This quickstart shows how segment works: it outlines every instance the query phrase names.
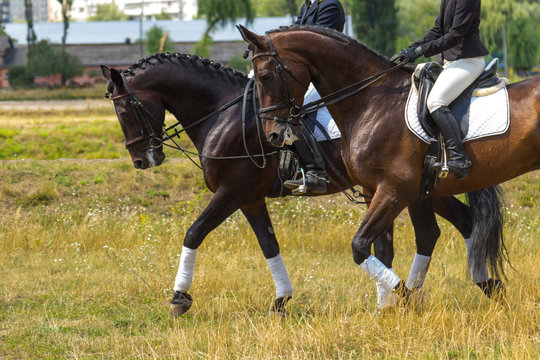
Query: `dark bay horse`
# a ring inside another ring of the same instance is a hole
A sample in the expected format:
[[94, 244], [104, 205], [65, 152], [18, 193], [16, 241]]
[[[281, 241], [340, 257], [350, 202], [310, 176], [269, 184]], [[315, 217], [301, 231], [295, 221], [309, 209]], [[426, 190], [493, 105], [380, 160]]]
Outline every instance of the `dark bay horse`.
[[[389, 226], [403, 209], [417, 201], [424, 157], [429, 147], [410, 132], [403, 119], [410, 85], [411, 72], [397, 67], [387, 59], [351, 38], [331, 30], [314, 27], [294, 27], [272, 31], [261, 37], [239, 25], [239, 30], [253, 52], [252, 58], [261, 111], [264, 115], [263, 127], [269, 141], [278, 147], [281, 143], [284, 129], [299, 122], [294, 116], [301, 108], [306, 85], [312, 82], [323, 98], [349, 86], [362, 89], [357, 94], [328, 105], [329, 110], [342, 134], [341, 151], [345, 165], [352, 180], [375, 194], [359, 229], [352, 241], [353, 258], [369, 275], [378, 279], [384, 270], [371, 268], [370, 244]], [[444, 196], [470, 192], [498, 184], [540, 167], [540, 76], [508, 85], [511, 121], [508, 131], [503, 134], [466, 142], [465, 148], [473, 163], [467, 180], [458, 180], [452, 177], [441, 180], [440, 186], [433, 192], [434, 196]], [[479, 263], [488, 262], [493, 274], [503, 274], [504, 244], [500, 236], [489, 248], [476, 241], [470, 255]], [[425, 201], [423, 205], [426, 209], [432, 205]], [[385, 76], [376, 76], [386, 72]]]
[[[187, 232], [184, 241], [184, 248], [193, 250], [198, 248], [206, 236], [236, 210], [240, 209], [253, 229], [266, 259], [275, 259], [279, 254], [279, 247], [266, 206], [265, 198], [289, 195], [288, 189], [282, 188], [277, 175], [278, 158], [273, 147], [264, 141], [261, 148], [259, 137], [262, 133], [255, 124], [253, 107], [247, 107], [246, 122], [242, 121], [242, 102], [229, 103], [245, 91], [248, 80], [246, 76], [208, 60], [186, 54], [158, 54], [142, 60], [125, 70], [121, 71], [102, 66], [103, 75], [109, 82], [108, 91], [114, 104], [134, 166], [143, 169], [161, 164], [165, 157], [162, 146], [165, 111], [170, 111], [181, 124], [197, 149], [206, 185], [215, 194], [208, 205]], [[473, 221], [472, 209], [452, 196], [433, 199], [433, 205], [438, 214], [449, 220], [465, 238], [471, 237], [477, 221]], [[418, 252], [430, 257], [438, 235], [438, 227], [435, 234], [428, 221], [429, 228], [424, 230], [426, 221], [420, 208], [411, 212], [414, 227], [422, 230], [417, 230]], [[375, 254], [390, 268], [393, 258], [392, 243], [392, 223], [375, 244]], [[341, 159], [339, 139], [320, 143], [331, 160], [342, 173], [346, 174], [345, 167]], [[179, 315], [189, 308], [191, 298], [186, 290], [180, 295], [176, 293], [172, 303], [174, 315]], [[277, 293], [274, 309], [281, 310], [286, 300]], [[329, 194], [343, 190], [343, 184], [329, 184]], [[266, 152], [266, 166], [262, 166], [264, 160], [261, 156], [250, 158], [245, 153], [260, 154]], [[488, 197], [493, 199], [494, 192], [485, 192]], [[428, 214], [425, 218], [430, 220], [433, 214]], [[276, 290], [279, 284], [275, 277]]]

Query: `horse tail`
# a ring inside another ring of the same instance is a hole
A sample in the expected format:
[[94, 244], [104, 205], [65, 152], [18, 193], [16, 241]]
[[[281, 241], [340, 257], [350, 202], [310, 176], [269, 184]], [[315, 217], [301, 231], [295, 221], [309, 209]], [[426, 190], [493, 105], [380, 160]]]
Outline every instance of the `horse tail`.
[[505, 277], [503, 264], [503, 260], [508, 261], [508, 253], [504, 241], [503, 231], [504, 213], [504, 193], [501, 187], [498, 185], [496, 186], [472, 192], [467, 194], [473, 225], [471, 236], [471, 247], [468, 255], [470, 268], [479, 271], [482, 266], [487, 264], [492, 277], [498, 278]]

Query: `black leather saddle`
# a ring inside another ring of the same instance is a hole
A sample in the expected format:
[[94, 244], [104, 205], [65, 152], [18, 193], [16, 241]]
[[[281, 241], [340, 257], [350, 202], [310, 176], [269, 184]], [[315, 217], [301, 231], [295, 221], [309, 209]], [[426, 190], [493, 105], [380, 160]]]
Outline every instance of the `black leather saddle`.
[[[462, 138], [466, 136], [469, 126], [469, 111], [473, 90], [483, 88], [488, 88], [498, 84], [501, 80], [496, 73], [500, 59], [494, 58], [486, 67], [482, 74], [455, 100], [451, 103], [449, 107], [460, 127]], [[418, 101], [417, 106], [418, 118], [422, 127], [427, 134], [433, 138], [437, 138], [439, 132], [429, 113], [427, 106], [427, 98], [435, 82], [443, 69], [442, 65], [436, 62], [425, 63], [425, 65], [420, 72], [416, 71], [413, 76], [413, 80], [418, 92]]]

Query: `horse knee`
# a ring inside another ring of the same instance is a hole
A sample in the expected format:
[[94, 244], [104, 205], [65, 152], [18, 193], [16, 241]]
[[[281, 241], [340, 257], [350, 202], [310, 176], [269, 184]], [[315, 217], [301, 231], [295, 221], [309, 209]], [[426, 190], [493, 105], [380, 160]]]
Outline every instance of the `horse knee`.
[[362, 239], [355, 237], [352, 241], [352, 245], [353, 259], [355, 263], [359, 265], [364, 262], [364, 260], [368, 258], [371, 254], [371, 244]]
[[192, 226], [186, 233], [184, 240], [183, 245], [189, 248], [194, 249], [198, 248], [202, 242], [206, 234], [204, 234], [196, 228]]

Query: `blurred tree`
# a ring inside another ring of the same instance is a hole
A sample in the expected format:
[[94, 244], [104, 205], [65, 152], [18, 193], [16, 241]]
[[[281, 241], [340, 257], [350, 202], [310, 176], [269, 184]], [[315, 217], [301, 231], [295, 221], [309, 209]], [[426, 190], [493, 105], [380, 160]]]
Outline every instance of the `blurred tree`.
[[[62, 56], [60, 59], [61, 63], [68, 60], [66, 49], [67, 34], [69, 27], [69, 21], [70, 13], [73, 2], [73, 0], [57, 0], [61, 5], [61, 9], [63, 24], [63, 31], [61, 47], [61, 52]], [[63, 69], [61, 72], [61, 79], [62, 85], [65, 85], [68, 79], [67, 74]], [[69, 65], [66, 63], [61, 65], [65, 66], [64, 67]]]
[[50, 44], [46, 41], [41, 41], [35, 44], [35, 52], [31, 59], [29, 59], [28, 66], [29, 73], [35, 76], [51, 77], [61, 73], [62, 81], [61, 85], [65, 85], [66, 81], [74, 77], [83, 73], [83, 66], [78, 58]]
[[255, 13], [257, 17], [273, 17], [290, 15], [292, 19], [295, 18], [305, 0], [253, 0], [252, 2]]
[[100, 4], [96, 5], [96, 14], [88, 18], [88, 21], [120, 21], [127, 20], [128, 16], [118, 9], [118, 6], [114, 3], [109, 4]]
[[394, 53], [396, 49], [396, 43], [398, 23], [396, 1], [394, 0], [349, 0], [348, 2], [350, 11], [352, 18], [353, 27], [356, 37], [370, 47], [386, 55], [390, 55]]
[[199, 15], [205, 17], [208, 24], [201, 40], [194, 48], [192, 52], [197, 53], [202, 56], [206, 57], [209, 53], [212, 42], [211, 33], [218, 27], [227, 25], [229, 23], [235, 23], [237, 18], [242, 17], [246, 19], [246, 25], [252, 23], [255, 16], [252, 5], [250, 0], [198, 0]]
[[174, 47], [169, 37], [168, 36], [168, 32], [164, 32], [164, 30], [160, 27], [155, 25], [146, 33], [146, 37], [144, 42], [145, 50], [146, 54], [152, 54], [160, 52], [174, 52]]
[[395, 50], [397, 51], [406, 47], [412, 43], [421, 39], [434, 25], [439, 12], [440, 4], [440, 0], [401, 0], [398, 5], [398, 12], [397, 17], [399, 22], [398, 29], [399, 36], [397, 37]]
[[35, 43], [36, 39], [36, 35], [34, 31], [33, 24], [33, 20], [32, 1], [30, 0], [24, 0], [25, 8], [25, 17], [27, 24], [27, 42], [28, 50], [27, 55], [29, 59], [32, 56]]

